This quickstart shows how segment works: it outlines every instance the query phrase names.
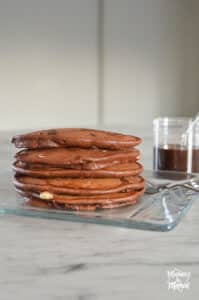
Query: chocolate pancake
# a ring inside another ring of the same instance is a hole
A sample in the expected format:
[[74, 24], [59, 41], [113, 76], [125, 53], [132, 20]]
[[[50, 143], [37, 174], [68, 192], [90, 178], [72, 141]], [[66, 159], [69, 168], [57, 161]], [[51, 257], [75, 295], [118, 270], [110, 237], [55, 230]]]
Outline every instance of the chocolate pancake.
[[28, 164], [21, 162], [17, 162], [13, 164], [13, 169], [16, 175], [27, 175], [31, 177], [38, 177], [42, 178], [49, 177], [65, 177], [80, 178], [84, 177], [89, 178], [89, 177], [96, 178], [108, 178], [113, 177], [111, 178], [120, 177], [118, 178], [129, 176], [134, 176], [140, 174], [143, 170], [142, 165], [136, 162], [119, 164], [113, 165], [109, 167], [103, 169], [95, 170], [69, 169], [55, 168], [40, 164], [35, 166], [35, 164]]
[[40, 195], [35, 193], [20, 191], [19, 189], [18, 192], [27, 200], [26, 204], [29, 205], [41, 208], [67, 209], [73, 210], [84, 211], [92, 211], [98, 209], [113, 208], [125, 206], [135, 204], [138, 198], [144, 193], [144, 189], [140, 189], [142, 190], [123, 193], [116, 193], [105, 195], [89, 196], [83, 197], [58, 195], [54, 195], [54, 200], [44, 200], [40, 199]]
[[44, 192], [55, 194], [86, 195], [97, 195], [124, 191], [131, 190], [138, 190], [144, 188], [144, 179], [140, 176], [120, 178], [58, 178], [39, 178], [24, 176], [17, 176], [14, 180], [14, 184], [16, 188], [26, 191], [39, 192], [39, 193]]
[[110, 209], [128, 206], [135, 204], [136, 204], [136, 200], [137, 199], [124, 202], [113, 204], [104, 204], [84, 205], [74, 204], [76, 205], [64, 204], [59, 204], [51, 202], [46, 203], [46, 202], [33, 198], [28, 199], [27, 197], [26, 205], [35, 207], [39, 208], [43, 208], [63, 210], [85, 211], [94, 211], [100, 209]]
[[17, 148], [21, 148], [36, 149], [47, 148], [70, 147], [90, 148], [95, 147], [105, 149], [120, 149], [129, 148], [133, 147], [137, 145], [141, 142], [140, 138], [133, 136], [110, 132], [106, 131], [76, 128], [61, 128], [59, 129], [54, 129], [38, 131], [26, 134], [21, 135], [17, 135], [12, 138], [12, 143], [14, 143]]
[[77, 169], [85, 169], [92, 170], [101, 169], [109, 166], [115, 164], [125, 161], [135, 161], [139, 159], [140, 152], [136, 149], [134, 149], [123, 151], [120, 150], [116, 151], [112, 150], [92, 149], [68, 148], [57, 148], [55, 149], [26, 150], [21, 151], [16, 154], [16, 160], [30, 164], [41, 164], [56, 167], [68, 168]]
[[65, 195], [53, 194], [53, 198], [47, 197], [43, 197], [41, 193], [32, 192], [19, 190], [20, 189], [16, 189], [17, 192], [24, 197], [30, 197], [47, 202], [53, 202], [61, 204], [80, 204], [84, 205], [101, 204], [121, 203], [123, 201], [130, 201], [134, 198], [135, 194], [140, 193], [144, 190], [142, 189], [141, 189], [137, 191], [124, 192], [114, 193], [99, 195], [83, 196]]

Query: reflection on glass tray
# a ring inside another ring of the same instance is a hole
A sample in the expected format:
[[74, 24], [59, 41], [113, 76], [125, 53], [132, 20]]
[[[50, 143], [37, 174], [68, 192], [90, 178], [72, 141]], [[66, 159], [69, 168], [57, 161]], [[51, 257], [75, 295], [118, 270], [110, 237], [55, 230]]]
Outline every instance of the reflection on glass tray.
[[[147, 194], [141, 197], [139, 201], [136, 205], [123, 208], [104, 210], [99, 210], [95, 212], [83, 212], [63, 211], [48, 209], [34, 208], [23, 205], [23, 200], [16, 194], [12, 185], [12, 174], [9, 172], [0, 172], [0, 215], [16, 215], [59, 220], [79, 222], [83, 222], [131, 228], [146, 230], [161, 231], [168, 231], [174, 228], [180, 221], [191, 206], [193, 202], [198, 196], [199, 199], [199, 193], [194, 192], [178, 186], [175, 190], [163, 190], [162, 192], [151, 195]], [[150, 171], [146, 171], [142, 174], [146, 179], [155, 183], [161, 183], [168, 182], [168, 174], [165, 176], [167, 179], [159, 178]], [[181, 172], [179, 178], [181, 179], [183, 174]], [[174, 179], [178, 178], [177, 173]], [[171, 179], [170, 182], [174, 182]]]

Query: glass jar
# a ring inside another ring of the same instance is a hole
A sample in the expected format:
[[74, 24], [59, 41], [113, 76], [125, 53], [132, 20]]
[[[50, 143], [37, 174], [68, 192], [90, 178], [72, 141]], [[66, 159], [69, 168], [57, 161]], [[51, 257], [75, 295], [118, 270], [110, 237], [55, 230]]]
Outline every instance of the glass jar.
[[199, 173], [199, 123], [195, 125], [192, 131], [188, 134], [186, 132], [190, 125], [192, 120], [189, 118], [158, 118], [153, 121], [154, 150], [153, 151], [153, 167], [155, 172], [162, 171], [173, 171], [191, 173]]

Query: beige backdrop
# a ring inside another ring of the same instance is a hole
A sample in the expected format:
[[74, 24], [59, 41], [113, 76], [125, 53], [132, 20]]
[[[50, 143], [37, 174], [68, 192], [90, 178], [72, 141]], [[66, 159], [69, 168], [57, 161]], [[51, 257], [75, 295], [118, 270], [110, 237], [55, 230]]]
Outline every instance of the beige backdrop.
[[153, 118], [159, 115], [191, 115], [199, 110], [199, 2], [195, 0], [70, 0], [63, 1], [43, 0], [10, 0], [0, 1], [0, 130], [62, 126], [98, 126], [100, 121], [104, 126], [123, 125], [149, 126]]

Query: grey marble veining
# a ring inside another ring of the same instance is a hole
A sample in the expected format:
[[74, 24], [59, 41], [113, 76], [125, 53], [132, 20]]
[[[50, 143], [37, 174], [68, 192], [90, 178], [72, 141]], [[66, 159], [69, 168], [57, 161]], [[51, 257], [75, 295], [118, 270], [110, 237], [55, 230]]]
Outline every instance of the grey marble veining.
[[[11, 216], [0, 216], [0, 300], [18, 300], [29, 299], [56, 300], [75, 299], [79, 300], [102, 299], [150, 299], [154, 298], [163, 299], [198, 299], [199, 293], [199, 202], [196, 202], [177, 228], [170, 232], [165, 233], [149, 232], [98, 225], [67, 222]], [[167, 272], [175, 267], [183, 271], [191, 272], [190, 288], [182, 293], [168, 290], [167, 281]], [[0, 162], [1, 168], [9, 168], [12, 159], [13, 151], [12, 147], [8, 145], [7, 135], [0, 134]], [[148, 148], [151, 144], [151, 140], [146, 140], [143, 149], [143, 160], [145, 165], [150, 166], [151, 162], [151, 155], [148, 155]]]

